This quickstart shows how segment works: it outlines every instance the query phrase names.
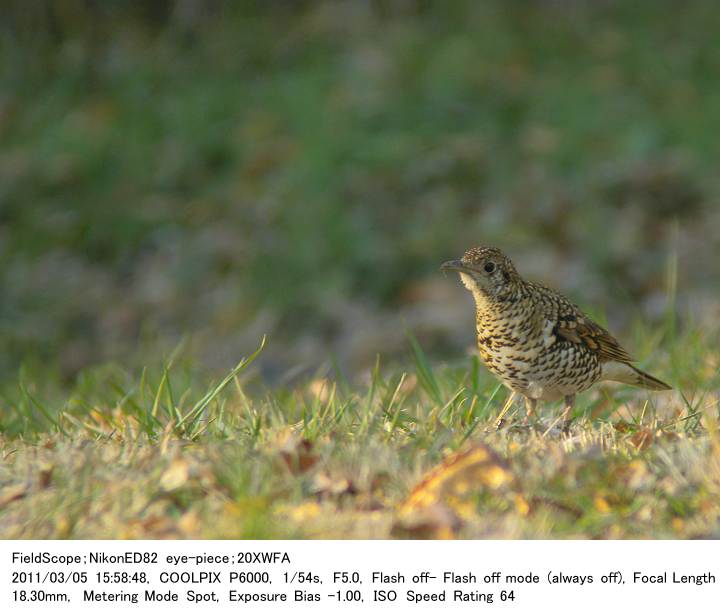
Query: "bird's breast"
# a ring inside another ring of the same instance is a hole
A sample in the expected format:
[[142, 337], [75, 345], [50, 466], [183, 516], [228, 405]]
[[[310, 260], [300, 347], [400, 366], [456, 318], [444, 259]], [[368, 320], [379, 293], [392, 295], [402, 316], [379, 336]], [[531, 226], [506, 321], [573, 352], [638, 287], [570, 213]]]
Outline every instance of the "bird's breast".
[[477, 321], [477, 333], [478, 347], [481, 357], [490, 370], [513, 389], [521, 389], [527, 385], [527, 376], [542, 350], [541, 337], [534, 333], [530, 319], [524, 317], [520, 314], [510, 316], [516, 318], [505, 318], [495, 315], [479, 314]]
[[510, 388], [541, 399], [551, 399], [585, 389], [599, 377], [599, 366], [595, 355], [568, 341], [558, 340], [552, 323], [532, 312], [519, 309], [501, 314], [483, 313], [478, 312], [477, 324], [478, 346], [481, 357], [488, 368]]
[[481, 351], [491, 355], [496, 354], [506, 357], [515, 357], [520, 361], [529, 361], [538, 356], [547, 340], [548, 334], [537, 326], [537, 320], [531, 312], [523, 309], [521, 305], [515, 305], [504, 314], [478, 311], [476, 323], [478, 344]]

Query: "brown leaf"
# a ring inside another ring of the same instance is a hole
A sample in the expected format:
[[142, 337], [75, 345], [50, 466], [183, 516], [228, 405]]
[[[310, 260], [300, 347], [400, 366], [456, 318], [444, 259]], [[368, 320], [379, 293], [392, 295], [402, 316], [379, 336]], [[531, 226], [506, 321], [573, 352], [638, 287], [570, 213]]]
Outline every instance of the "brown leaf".
[[185, 536], [200, 536], [200, 530], [201, 522], [199, 514], [195, 510], [190, 510], [181, 516], [177, 523], [178, 528]]
[[428, 472], [412, 491], [407, 499], [400, 507], [401, 514], [424, 508], [446, 499], [451, 496], [463, 496], [469, 493], [476, 493], [482, 490], [498, 490], [514, 482], [514, 476], [507, 463], [489, 448], [481, 444], [475, 444], [465, 450], [450, 456]]
[[643, 488], [653, 480], [653, 477], [649, 471], [646, 463], [643, 460], [637, 459], [632, 461], [626, 466], [622, 466], [618, 468], [617, 475], [618, 480], [625, 483], [627, 487], [633, 490], [637, 490]]
[[639, 450], [643, 450], [650, 446], [653, 442], [654, 438], [652, 431], [646, 428], [642, 428], [633, 434], [629, 439], [630, 443], [635, 446]]
[[331, 385], [328, 379], [320, 378], [310, 382], [308, 389], [313, 398], [324, 404], [327, 403], [333, 393], [333, 385]]
[[0, 491], [0, 509], [17, 500], [24, 498], [28, 493], [27, 484], [20, 484], [18, 485], [8, 487]]
[[379, 471], [372, 476], [370, 483], [370, 491], [374, 493], [376, 492], [380, 493], [384, 492], [390, 480], [390, 476], [387, 472], [383, 471]]
[[596, 495], [593, 501], [596, 510], [601, 513], [608, 513], [612, 510], [607, 500], [601, 495]]
[[591, 411], [590, 414], [591, 419], [597, 419], [604, 416], [608, 409], [612, 404], [610, 399], [606, 397], [600, 398], [600, 400]]
[[188, 481], [190, 474], [190, 465], [186, 460], [179, 458], [173, 460], [160, 479], [160, 486], [163, 490], [168, 492], [179, 489]]
[[280, 455], [283, 461], [290, 472], [294, 474], [300, 474], [305, 472], [315, 465], [318, 461], [319, 457], [314, 452], [314, 446], [312, 442], [306, 439], [302, 439], [294, 435], [290, 435], [282, 445], [280, 449]]
[[514, 494], [514, 502], [516, 510], [519, 515], [523, 517], [527, 517], [530, 512], [531, 508], [528, 502], [525, 497], [520, 494]]
[[129, 525], [129, 535], [137, 537], [150, 537], [158, 539], [174, 539], [181, 538], [181, 534], [174, 520], [170, 516], [154, 513], [144, 518], [132, 521]]
[[536, 496], [531, 498], [531, 502], [530, 503], [531, 509], [544, 506], [549, 507], [568, 514], [578, 519], [582, 517], [584, 513], [583, 509], [573, 503], [560, 501], [546, 496]]
[[462, 527], [462, 521], [449, 505], [441, 503], [435, 503], [420, 510], [413, 511], [400, 516], [392, 526], [391, 534], [399, 538], [418, 539], [453, 539]]
[[347, 495], [352, 496], [357, 495], [358, 491], [352, 480], [344, 477], [337, 478], [333, 478], [323, 472], [316, 475], [313, 481], [313, 492], [320, 497], [332, 497], [336, 498]]
[[316, 502], [305, 502], [295, 506], [283, 509], [289, 516], [293, 522], [300, 523], [304, 523], [317, 518], [321, 512], [321, 506]]
[[49, 487], [52, 482], [52, 477], [54, 469], [54, 466], [50, 465], [49, 466], [45, 466], [40, 469], [38, 479], [38, 484], [40, 488], [44, 489]]
[[677, 517], [673, 517], [671, 522], [673, 530], [677, 533], [680, 533], [684, 531], [685, 527], [685, 523], [681, 518]]
[[631, 431], [634, 429], [633, 425], [623, 420], [621, 420], [613, 424], [615, 430], [621, 433], [626, 433]]

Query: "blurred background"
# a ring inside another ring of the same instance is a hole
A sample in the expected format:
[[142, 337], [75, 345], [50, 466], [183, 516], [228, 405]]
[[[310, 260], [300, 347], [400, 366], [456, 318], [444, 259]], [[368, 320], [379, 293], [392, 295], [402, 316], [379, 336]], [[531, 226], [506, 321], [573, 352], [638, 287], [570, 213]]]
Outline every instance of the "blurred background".
[[718, 156], [720, 152], [720, 12], [715, 2], [509, 1], [294, 1], [152, 0], [3, 0], [0, 24], [0, 381], [16, 380], [20, 368], [50, 370], [70, 382], [86, 367], [107, 360], [140, 367], [162, 359], [184, 338], [193, 356], [210, 369], [227, 369], [269, 335], [259, 366], [269, 383], [335, 364], [352, 376], [373, 364], [377, 353], [403, 361], [409, 329], [433, 357], [462, 357], [474, 343], [472, 300], [454, 277], [442, 277], [437, 266], [480, 243], [504, 248], [525, 276], [559, 288], [627, 339], [637, 321], [653, 328], [671, 315], [684, 323], [717, 325], [719, 317], [720, 227]]

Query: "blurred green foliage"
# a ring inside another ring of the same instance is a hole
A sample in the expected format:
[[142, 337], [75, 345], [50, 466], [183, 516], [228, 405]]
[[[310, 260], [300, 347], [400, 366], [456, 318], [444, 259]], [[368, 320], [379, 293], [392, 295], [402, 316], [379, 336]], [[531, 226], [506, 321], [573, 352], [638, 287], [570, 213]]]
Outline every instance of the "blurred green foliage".
[[21, 363], [46, 362], [68, 376], [96, 360], [126, 356], [142, 339], [170, 344], [185, 333], [198, 334], [208, 351], [232, 339], [245, 352], [251, 347], [239, 334], [251, 323], [272, 340], [292, 341], [307, 335], [330, 340], [344, 315], [340, 299], [382, 309], [399, 309], [412, 282], [435, 276], [438, 263], [478, 243], [493, 243], [524, 255], [553, 254], [547, 278], [586, 301], [610, 294], [621, 303], [652, 299], [664, 288], [665, 261], [678, 254], [684, 294], [717, 290], [719, 236], [714, 208], [720, 125], [720, 49], [716, 43], [720, 17], [716, 3], [537, 1], [240, 2], [177, 0], [146, 2], [6, 1], [0, 43], [0, 373], [15, 376]]

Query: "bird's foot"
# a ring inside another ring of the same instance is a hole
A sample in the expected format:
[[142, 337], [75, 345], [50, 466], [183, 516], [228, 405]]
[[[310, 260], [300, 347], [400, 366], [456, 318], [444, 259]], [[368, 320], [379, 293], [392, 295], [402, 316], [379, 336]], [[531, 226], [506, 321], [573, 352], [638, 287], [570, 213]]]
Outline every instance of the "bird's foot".
[[542, 422], [536, 418], [527, 418], [526, 416], [523, 420], [516, 422], [507, 428], [513, 432], [524, 433], [533, 431], [537, 431], [542, 428]]
[[567, 436], [570, 432], [570, 428], [572, 421], [572, 412], [575, 400], [575, 395], [569, 395], [565, 397], [565, 406], [561, 418], [562, 418], [561, 429], [562, 433]]

